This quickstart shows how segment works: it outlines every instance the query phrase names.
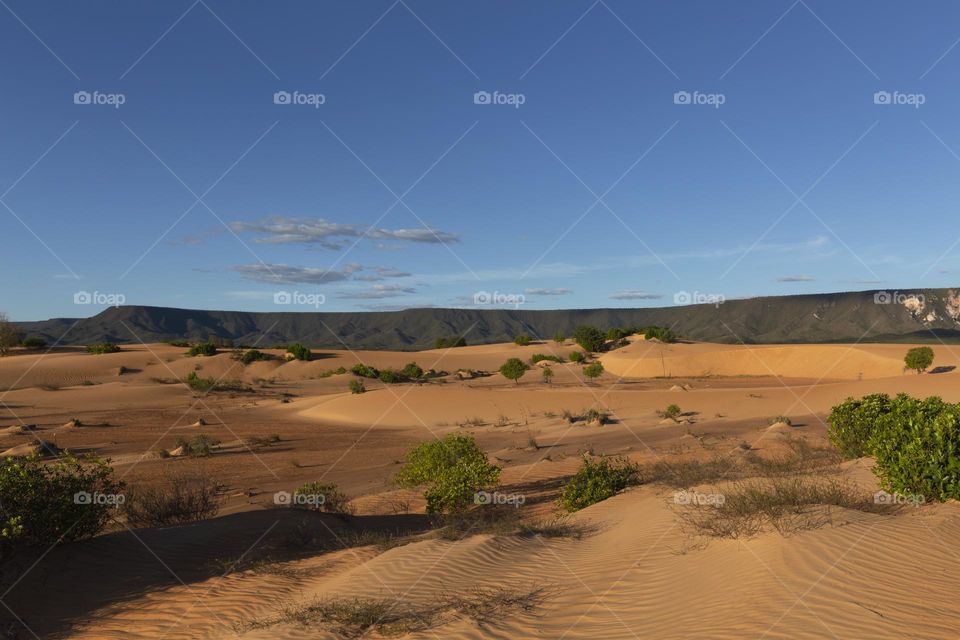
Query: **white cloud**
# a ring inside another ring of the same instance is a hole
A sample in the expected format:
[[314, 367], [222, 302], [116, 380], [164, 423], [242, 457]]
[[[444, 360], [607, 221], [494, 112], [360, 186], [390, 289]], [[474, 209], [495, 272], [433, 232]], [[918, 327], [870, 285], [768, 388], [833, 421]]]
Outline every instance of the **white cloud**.
[[656, 294], [650, 293], [640, 290], [625, 290], [608, 295], [610, 299], [619, 300], [650, 300], [661, 299], [665, 296], [661, 294]]
[[815, 281], [814, 277], [807, 275], [791, 275], [789, 276], [784, 276], [776, 278], [776, 282], [781, 283], [811, 282]]
[[253, 241], [265, 244], [309, 244], [335, 250], [344, 248], [347, 244], [347, 239], [356, 238], [384, 239], [426, 243], [455, 243], [460, 241], [459, 236], [453, 233], [428, 228], [402, 229], [365, 228], [359, 225], [331, 222], [321, 218], [295, 218], [283, 216], [272, 216], [253, 222], [237, 221], [229, 223], [230, 228], [237, 233], [251, 233], [259, 236]]
[[388, 298], [417, 293], [416, 288], [401, 285], [383, 284], [377, 284], [367, 290], [338, 292], [337, 297], [341, 299], [349, 299], [364, 300]]
[[539, 296], [559, 296], [573, 294], [572, 290], [565, 288], [524, 288], [524, 295]]

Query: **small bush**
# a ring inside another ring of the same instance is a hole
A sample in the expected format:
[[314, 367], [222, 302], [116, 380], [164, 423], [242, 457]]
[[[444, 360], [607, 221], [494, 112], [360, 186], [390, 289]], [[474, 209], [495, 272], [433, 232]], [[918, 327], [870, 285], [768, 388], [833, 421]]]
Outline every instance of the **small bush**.
[[0, 502], [3, 508], [0, 517], [0, 559], [8, 557], [22, 547], [37, 547], [45, 550], [52, 545], [90, 537], [100, 532], [110, 519], [113, 507], [123, 499], [111, 499], [122, 491], [123, 483], [113, 480], [113, 470], [106, 461], [91, 457], [81, 459], [68, 455], [51, 462], [45, 462], [35, 455], [23, 458], [7, 458], [0, 460]]
[[550, 384], [554, 376], [553, 370], [549, 367], [544, 367], [542, 370], [542, 378], [545, 383]]
[[772, 417], [768, 419], [768, 425], [783, 424], [790, 426], [792, 426], [791, 420], [787, 417], [782, 415], [777, 415], [779, 416]]
[[437, 338], [435, 342], [435, 348], [440, 349], [460, 347], [463, 347], [467, 345], [465, 338], [461, 336]]
[[407, 379], [401, 372], [390, 369], [380, 370], [378, 378], [386, 384], [393, 384], [405, 382]]
[[165, 341], [165, 343], [175, 347], [186, 348], [190, 347], [190, 343], [188, 341], [180, 340], [171, 340], [169, 341]]
[[658, 414], [661, 418], [668, 419], [676, 420], [682, 413], [681, 408], [676, 404], [669, 404], [664, 411], [659, 411]]
[[352, 373], [357, 376], [366, 378], [375, 379], [379, 377], [379, 372], [376, 368], [360, 363], [358, 363], [351, 368]]
[[200, 392], [205, 392], [214, 388], [216, 384], [216, 380], [210, 376], [206, 378], [198, 376], [195, 370], [188, 374], [185, 382], [192, 390]]
[[214, 516], [220, 510], [223, 500], [219, 484], [211, 477], [201, 470], [171, 472], [159, 482], [137, 487], [129, 491], [123, 509], [129, 524], [136, 527], [149, 526], [155, 527], [176, 525], [203, 520]]
[[250, 349], [242, 354], [240, 360], [244, 365], [248, 365], [254, 362], [266, 360], [270, 359], [270, 356], [256, 349]]
[[304, 484], [293, 492], [293, 506], [331, 513], [350, 513], [349, 497], [338, 489], [337, 485], [332, 483], [312, 482]]
[[530, 336], [525, 334], [521, 334], [514, 338], [514, 344], [521, 346], [528, 346], [531, 342]]
[[610, 414], [606, 412], [593, 408], [590, 408], [583, 412], [579, 419], [589, 423], [596, 422], [602, 425], [609, 423]]
[[641, 484], [640, 467], [624, 458], [601, 458], [594, 462], [585, 456], [582, 466], [563, 488], [559, 501], [561, 507], [571, 513], [609, 498], [630, 486]]
[[583, 367], [583, 374], [591, 379], [595, 379], [602, 375], [604, 371], [604, 368], [601, 362], [597, 361]]
[[487, 457], [472, 437], [452, 434], [442, 439], [423, 443], [414, 448], [407, 454], [405, 463], [395, 478], [395, 483], [402, 487], [410, 488], [426, 485], [425, 496], [428, 513], [439, 513], [462, 512], [474, 502], [476, 492], [492, 490], [498, 485], [501, 469], [489, 463]]
[[415, 362], [410, 362], [405, 365], [401, 371], [401, 374], [406, 378], [412, 380], [417, 380], [423, 377], [425, 371]]
[[294, 359], [302, 361], [309, 361], [312, 355], [310, 349], [299, 343], [294, 343], [287, 346], [286, 352], [292, 355]]
[[672, 343], [676, 342], [677, 338], [676, 334], [668, 328], [654, 326], [645, 328], [643, 333], [646, 340], [656, 339], [664, 343]]
[[192, 357], [199, 356], [214, 356], [217, 352], [217, 347], [213, 342], [197, 343], [189, 348], [188, 355]]
[[559, 344], [565, 343], [567, 335], [562, 331], [557, 331], [553, 337], [553, 341]]
[[510, 358], [500, 367], [499, 372], [506, 378], [513, 381], [517, 384], [519, 384], [519, 380], [525, 373], [529, 369], [528, 365], [518, 358]]
[[117, 344], [109, 342], [102, 342], [89, 345], [86, 348], [89, 353], [94, 354], [105, 354], [119, 352], [121, 349]]
[[581, 352], [575, 351], [570, 353], [569, 358], [571, 362], [575, 363], [579, 363], [583, 362], [586, 358], [585, 354]]
[[934, 359], [934, 354], [931, 347], [917, 347], [909, 349], [904, 359], [906, 367], [910, 369], [916, 370], [918, 374], [923, 372], [930, 367]]
[[349, 389], [352, 394], [363, 394], [366, 390], [364, 383], [361, 380], [353, 379], [349, 381], [348, 386]]
[[22, 346], [29, 349], [41, 349], [47, 346], [47, 342], [42, 337], [29, 337], [23, 340], [21, 343]]
[[833, 407], [828, 417], [828, 435], [830, 440], [845, 458], [856, 458], [870, 454], [870, 440], [881, 418], [892, 410], [893, 402], [887, 394], [871, 394], [859, 399], [848, 398], [840, 404]]

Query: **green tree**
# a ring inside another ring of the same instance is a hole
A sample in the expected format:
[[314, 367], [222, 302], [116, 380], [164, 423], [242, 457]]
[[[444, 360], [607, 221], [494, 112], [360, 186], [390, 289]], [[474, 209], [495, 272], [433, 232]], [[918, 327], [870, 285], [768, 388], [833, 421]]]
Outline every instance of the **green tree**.
[[514, 342], [517, 345], [522, 346], [526, 346], [530, 344], [531, 340], [530, 335], [522, 334], [515, 337]]
[[415, 362], [408, 362], [403, 368], [401, 372], [407, 379], [415, 380], [422, 378], [424, 374], [424, 370]]
[[299, 343], [294, 343], [289, 345], [288, 344], [286, 351], [291, 354], [296, 360], [309, 361], [312, 355], [310, 349]]
[[574, 330], [573, 338], [576, 343], [588, 352], [596, 352], [602, 350], [605, 342], [605, 336], [598, 328], [587, 325], [580, 325]]
[[547, 384], [551, 383], [554, 376], [553, 370], [549, 367], [544, 367], [542, 371], [542, 375], [543, 381]]
[[574, 363], [578, 363], [583, 362], [586, 358], [583, 352], [575, 351], [570, 353], [569, 357], [570, 361]]
[[16, 328], [5, 313], [0, 313], [0, 356], [4, 356], [8, 354], [11, 348], [17, 345], [19, 341], [19, 336]]
[[601, 362], [597, 361], [583, 367], [583, 371], [584, 375], [591, 379], [596, 379], [604, 373], [604, 368]]
[[506, 378], [512, 380], [517, 384], [519, 384], [519, 380], [525, 373], [529, 369], [528, 365], [518, 358], [510, 358], [499, 368], [499, 372]]
[[489, 463], [487, 457], [472, 437], [451, 433], [443, 439], [422, 443], [407, 453], [406, 460], [393, 481], [399, 486], [409, 488], [426, 486], [424, 493], [428, 513], [446, 513], [463, 511], [473, 503], [477, 492], [495, 489], [498, 485], [501, 469]]
[[906, 367], [917, 371], [918, 374], [924, 372], [932, 364], [934, 357], [933, 350], [929, 347], [916, 347], [908, 350], [904, 360]]

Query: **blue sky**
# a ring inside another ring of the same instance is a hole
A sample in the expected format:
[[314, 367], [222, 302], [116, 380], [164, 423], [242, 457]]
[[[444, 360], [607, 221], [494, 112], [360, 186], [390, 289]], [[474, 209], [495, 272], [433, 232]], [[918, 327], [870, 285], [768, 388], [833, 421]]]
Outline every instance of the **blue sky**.
[[691, 294], [737, 297], [866, 289], [952, 286], [960, 266], [960, 123], [955, 116], [960, 105], [960, 8], [954, 3], [783, 1], [742, 2], [508, 1], [216, 2], [95, 3], [6, 1], [0, 9], [0, 232], [3, 238], [0, 308], [19, 320], [93, 315], [110, 302], [239, 310], [370, 310], [425, 306], [622, 307], [671, 305]]

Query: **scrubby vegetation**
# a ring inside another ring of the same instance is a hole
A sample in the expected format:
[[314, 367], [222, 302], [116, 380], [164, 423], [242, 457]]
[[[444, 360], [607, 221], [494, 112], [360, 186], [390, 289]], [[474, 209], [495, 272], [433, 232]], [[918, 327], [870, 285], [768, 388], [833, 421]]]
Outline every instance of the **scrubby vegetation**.
[[893, 402], [887, 394], [871, 394], [859, 399], [848, 398], [843, 402], [833, 407], [828, 418], [829, 425], [828, 434], [831, 441], [845, 458], [856, 458], [869, 454], [869, 444], [872, 436], [878, 425], [880, 418], [891, 411]]
[[553, 337], [553, 341], [559, 344], [565, 343], [567, 337], [565, 332], [561, 331], [557, 331]]
[[563, 488], [559, 501], [561, 507], [570, 512], [576, 511], [611, 497], [630, 486], [636, 485], [642, 482], [639, 466], [624, 458], [602, 458], [595, 460], [585, 457], [582, 466]]
[[102, 342], [89, 345], [86, 346], [88, 353], [95, 354], [105, 354], [119, 352], [121, 349], [117, 344], [109, 342]]
[[205, 392], [214, 388], [216, 384], [216, 380], [211, 377], [202, 377], [198, 375], [196, 371], [191, 371], [188, 375], [185, 381], [186, 383], [192, 390], [200, 392]]
[[395, 483], [399, 486], [408, 488], [426, 486], [424, 493], [428, 513], [440, 513], [461, 512], [474, 503], [476, 492], [493, 490], [498, 484], [501, 471], [500, 467], [490, 464], [485, 454], [473, 438], [465, 435], [451, 434], [442, 439], [423, 443], [408, 452], [405, 463], [395, 477]]
[[198, 343], [191, 346], [189, 350], [188, 355], [192, 357], [199, 356], [214, 356], [217, 352], [217, 346], [212, 342], [205, 342], [203, 343]]
[[604, 372], [604, 368], [601, 362], [597, 361], [583, 367], [583, 374], [587, 377], [591, 379], [595, 379], [601, 376]]
[[28, 349], [41, 349], [47, 346], [46, 340], [40, 337], [32, 336], [33, 337], [28, 337], [21, 341], [21, 346]]
[[0, 312], [0, 356], [4, 356], [8, 355], [11, 349], [16, 346], [20, 339], [19, 333], [15, 325], [9, 319], [6, 313]]
[[408, 362], [401, 371], [401, 372], [404, 377], [409, 380], [416, 380], [421, 379], [424, 375], [424, 370], [415, 362]]
[[924, 346], [922, 347], [916, 347], [909, 349], [905, 357], [904, 361], [907, 368], [917, 371], [918, 374], [922, 373], [932, 365], [934, 358], [933, 350], [929, 347]]
[[604, 334], [598, 328], [588, 325], [579, 325], [575, 330], [573, 334], [573, 340], [587, 352], [595, 352], [602, 351], [604, 346], [605, 340]]
[[564, 361], [562, 357], [537, 353], [532, 355], [530, 359], [531, 364], [535, 364], [542, 361], [549, 361], [559, 363], [563, 363]]
[[499, 372], [506, 378], [513, 381], [518, 385], [520, 379], [530, 367], [528, 365], [518, 358], [510, 358], [499, 368]]
[[330, 513], [350, 513], [350, 498], [333, 483], [310, 482], [302, 485], [293, 492], [293, 506]]
[[310, 349], [299, 343], [294, 343], [287, 346], [286, 352], [291, 355], [294, 359], [302, 361], [309, 361], [312, 355]]
[[408, 379], [400, 372], [392, 369], [384, 369], [379, 372], [378, 378], [383, 382], [387, 384], [394, 384], [404, 382]]
[[542, 370], [542, 379], [546, 384], [550, 384], [554, 376], [553, 370], [549, 367], [544, 367]]
[[584, 361], [586, 357], [584, 353], [578, 351], [570, 352], [569, 358], [571, 362], [576, 363], [580, 363]]
[[657, 326], [643, 328], [642, 332], [646, 340], [655, 339], [664, 343], [672, 343], [676, 342], [677, 338], [676, 334], [671, 329]]
[[352, 373], [357, 376], [367, 378], [374, 379], [379, 377], [379, 370], [371, 366], [359, 363], [350, 368]]
[[670, 404], [663, 410], [657, 412], [660, 417], [666, 419], [670, 419], [675, 420], [682, 415], [682, 411], [680, 407], [676, 404]]
[[532, 341], [529, 335], [523, 334], [514, 337], [514, 344], [521, 346], [528, 346]]
[[128, 523], [132, 526], [167, 526], [199, 521], [212, 517], [220, 510], [223, 500], [220, 484], [202, 469], [198, 468], [185, 471], [179, 470], [170, 472], [158, 482], [135, 487], [128, 492], [123, 507]]
[[349, 381], [348, 386], [349, 389], [352, 394], [363, 394], [366, 390], [364, 383], [361, 380], [353, 379]]
[[52, 462], [44, 462], [36, 455], [23, 458], [7, 458], [0, 460], [0, 503], [2, 510], [0, 517], [0, 560], [8, 558], [20, 548], [33, 547], [44, 551], [52, 545], [90, 537], [100, 532], [111, 518], [117, 504], [123, 501], [123, 483], [116, 481], [108, 461], [93, 457], [81, 458], [65, 455]]
[[250, 349], [242, 354], [239, 359], [245, 366], [257, 361], [269, 360], [270, 356], [256, 349]]

